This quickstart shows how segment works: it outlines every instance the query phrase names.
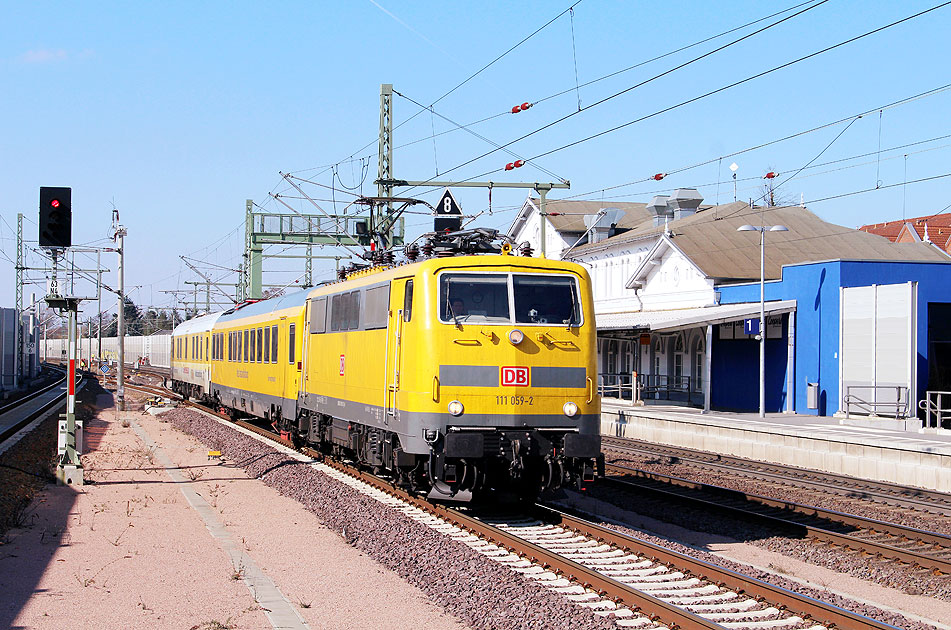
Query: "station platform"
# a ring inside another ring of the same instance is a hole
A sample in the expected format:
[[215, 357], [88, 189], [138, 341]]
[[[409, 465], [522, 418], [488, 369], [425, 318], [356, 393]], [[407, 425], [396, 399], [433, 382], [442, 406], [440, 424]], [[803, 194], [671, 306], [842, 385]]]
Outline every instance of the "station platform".
[[942, 430], [926, 433], [904, 429], [902, 424], [889, 419], [867, 418], [845, 418], [769, 412], [764, 419], [756, 413], [703, 412], [699, 409], [673, 405], [633, 405], [628, 401], [602, 399], [601, 431], [603, 435], [623, 437], [857, 477], [894, 483], [951, 493], [951, 431]]

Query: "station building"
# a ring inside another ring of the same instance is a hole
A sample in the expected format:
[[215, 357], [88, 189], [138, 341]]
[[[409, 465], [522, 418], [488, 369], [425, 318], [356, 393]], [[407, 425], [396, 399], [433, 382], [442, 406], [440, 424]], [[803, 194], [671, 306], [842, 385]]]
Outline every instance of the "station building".
[[829, 223], [801, 206], [754, 207], [741, 203], [707, 206], [695, 189], [683, 189], [645, 204], [607, 204], [585, 201], [549, 201], [543, 218], [536, 199], [528, 197], [508, 232], [518, 242], [526, 241], [540, 254], [541, 221], [546, 221], [544, 255], [575, 260], [588, 268], [592, 277], [597, 319], [601, 386], [605, 396], [631, 397], [633, 383], [646, 403], [661, 400], [701, 407], [706, 410], [757, 411], [759, 406], [759, 342], [746, 320], [758, 320], [760, 309], [760, 231], [737, 231], [742, 226], [784, 226], [786, 231], [765, 231], [766, 410], [826, 415], [842, 412], [912, 417], [926, 391], [951, 387], [951, 256], [925, 240], [897, 243], [877, 235]]

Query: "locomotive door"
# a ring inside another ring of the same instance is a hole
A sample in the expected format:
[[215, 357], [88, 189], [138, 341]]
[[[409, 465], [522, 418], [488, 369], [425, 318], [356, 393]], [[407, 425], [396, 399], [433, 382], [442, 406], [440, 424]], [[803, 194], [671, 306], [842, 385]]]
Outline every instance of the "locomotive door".
[[390, 419], [398, 420], [398, 396], [401, 385], [401, 378], [405, 324], [410, 321], [412, 302], [413, 280], [404, 278], [394, 280], [391, 285], [389, 316], [387, 330], [385, 375], [386, 388], [384, 398], [385, 415], [384, 420], [387, 424]]

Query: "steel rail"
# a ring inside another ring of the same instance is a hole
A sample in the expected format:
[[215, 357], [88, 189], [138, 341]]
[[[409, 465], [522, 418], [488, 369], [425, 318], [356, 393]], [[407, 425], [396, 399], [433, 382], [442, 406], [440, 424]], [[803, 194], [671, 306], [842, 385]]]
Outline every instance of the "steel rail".
[[866, 499], [904, 507], [910, 507], [934, 514], [936, 509], [951, 517], [951, 495], [939, 491], [901, 485], [888, 482], [862, 479], [823, 471], [800, 468], [776, 463], [759, 461], [680, 447], [645, 442], [628, 438], [602, 436], [602, 448], [680, 459], [685, 464], [708, 468], [785, 484], [794, 483], [802, 487], [816, 490], [824, 493]]
[[538, 506], [542, 517], [563, 527], [623, 550], [645, 556], [657, 562], [684, 568], [694, 574], [729, 589], [782, 606], [804, 618], [826, 625], [832, 625], [841, 630], [895, 630], [892, 626], [770, 584], [733, 571], [624, 534], [615, 530], [593, 523], [576, 515], [544, 506]]
[[[21, 405], [65, 383], [66, 378], [64, 372], [63, 377], [33, 392], [30, 392], [19, 398], [8, 403], [3, 404], [0, 408], [0, 414], [6, 413], [15, 409]], [[56, 367], [57, 370], [63, 369]]]
[[[912, 551], [789, 519], [741, 507], [728, 505], [670, 490], [647, 486], [630, 479], [622, 479], [610, 476], [603, 479], [601, 483], [650, 493], [666, 498], [673, 497], [679, 500], [748, 519], [752, 516], [769, 525], [790, 528], [804, 533], [814, 539], [832, 543], [845, 548], [894, 559], [951, 575], [951, 562], [928, 554]], [[608, 464], [604, 470], [617, 475], [635, 476], [669, 484], [674, 487], [723, 495], [735, 499], [741, 496], [744, 500], [795, 513], [896, 536], [940, 546], [951, 552], [951, 538], [940, 534], [833, 511], [743, 492], [646, 471]]]

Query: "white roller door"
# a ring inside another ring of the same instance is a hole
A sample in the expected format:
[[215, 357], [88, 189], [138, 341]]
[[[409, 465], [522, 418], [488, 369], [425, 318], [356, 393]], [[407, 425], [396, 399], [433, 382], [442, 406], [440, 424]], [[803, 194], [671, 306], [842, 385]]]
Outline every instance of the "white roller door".
[[840, 341], [839, 365], [840, 369], [840, 410], [845, 411], [844, 399], [848, 393], [870, 403], [880, 404], [879, 411], [882, 415], [894, 415], [894, 404], [908, 396], [909, 413], [913, 413], [916, 351], [916, 283], [911, 282], [902, 284], [841, 288]]

